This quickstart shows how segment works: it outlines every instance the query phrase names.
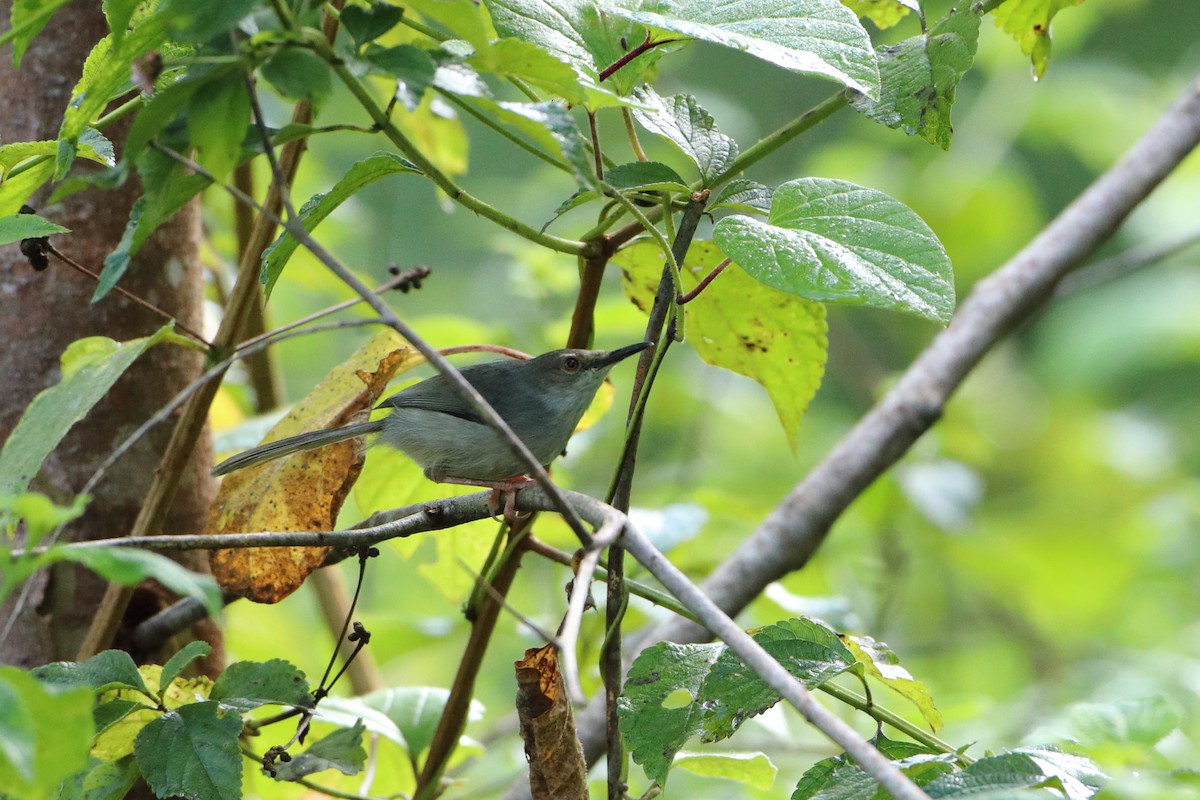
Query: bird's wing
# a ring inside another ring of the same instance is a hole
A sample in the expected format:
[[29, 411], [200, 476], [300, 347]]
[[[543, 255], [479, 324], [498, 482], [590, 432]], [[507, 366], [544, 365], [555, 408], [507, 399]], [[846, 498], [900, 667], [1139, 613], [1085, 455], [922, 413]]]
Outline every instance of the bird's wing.
[[480, 416], [463, 400], [449, 383], [439, 376], [435, 376], [405, 389], [389, 397], [379, 404], [378, 408], [404, 408], [428, 410], [453, 416], [467, 421], [484, 424]]

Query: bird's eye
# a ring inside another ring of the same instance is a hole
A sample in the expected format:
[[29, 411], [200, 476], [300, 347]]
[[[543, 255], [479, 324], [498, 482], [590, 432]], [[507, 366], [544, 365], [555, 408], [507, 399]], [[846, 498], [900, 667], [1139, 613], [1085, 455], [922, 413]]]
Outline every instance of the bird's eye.
[[562, 368], [565, 373], [575, 373], [579, 371], [582, 365], [581, 361], [577, 356], [569, 355], [564, 358], [562, 362]]

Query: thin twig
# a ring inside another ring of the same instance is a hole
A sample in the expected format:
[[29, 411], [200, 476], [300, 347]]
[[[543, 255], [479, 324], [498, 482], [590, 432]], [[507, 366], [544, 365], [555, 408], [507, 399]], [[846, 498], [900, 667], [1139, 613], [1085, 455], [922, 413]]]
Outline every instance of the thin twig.
[[715, 267], [690, 291], [678, 297], [676, 303], [681, 306], [686, 304], [695, 298], [714, 280], [731, 264], [731, 259], [725, 258]]
[[[213, 348], [213, 344], [169, 313], [118, 285], [113, 285], [112, 290], [143, 308], [174, 324], [177, 329], [208, 349]], [[100, 279], [99, 275], [58, 250], [47, 242], [45, 246], [46, 251], [74, 269], [91, 278], [99, 283]]]
[[677, 41], [677, 39], [668, 39], [652, 41], [652, 34], [648, 30], [644, 41], [630, 50], [598, 73], [598, 82], [603, 82], [623, 67], [641, 55], [656, 47]]
[[583, 616], [591, 596], [591, 585], [602, 551], [611, 545], [621, 533], [620, 527], [609, 521], [596, 532], [592, 546], [584, 549], [574, 576], [566, 613], [559, 627], [558, 646], [564, 681], [572, 702], [583, 705], [586, 701], [580, 680], [576, 649]]

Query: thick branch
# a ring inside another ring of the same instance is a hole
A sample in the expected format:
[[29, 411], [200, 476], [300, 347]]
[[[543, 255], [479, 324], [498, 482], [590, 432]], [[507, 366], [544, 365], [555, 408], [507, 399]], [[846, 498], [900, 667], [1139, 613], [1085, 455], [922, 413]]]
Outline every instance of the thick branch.
[[[1200, 141], [1200, 80], [1198, 76], [1125, 156], [1056, 217], [1033, 241], [994, 274], [979, 282], [946, 328], [915, 361], [894, 387], [852, 430], [703, 584], [706, 593], [730, 614], [741, 610], [770, 583], [805, 565], [825, 537], [834, 521], [872, 482], [897, 461], [939, 417], [950, 396], [986, 353], [1019, 323], [1037, 310], [1049, 297], [1064, 276], [1084, 263], [1152, 190], [1170, 174]], [[655, 635], [677, 641], [693, 640], [705, 634], [696, 625], [682, 621], [667, 624]]]

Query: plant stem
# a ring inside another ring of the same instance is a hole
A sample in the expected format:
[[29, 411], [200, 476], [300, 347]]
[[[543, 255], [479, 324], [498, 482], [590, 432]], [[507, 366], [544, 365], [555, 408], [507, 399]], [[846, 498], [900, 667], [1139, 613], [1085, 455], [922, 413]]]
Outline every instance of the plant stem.
[[595, 244], [565, 239], [543, 233], [519, 221], [464, 190], [427, 158], [387, 116], [363, 83], [352, 74], [323, 39], [308, 37], [315, 52], [326, 60], [339, 78], [347, 87], [379, 128], [405, 156], [453, 200], [521, 237], [552, 250], [575, 255], [585, 254]]
[[[917, 725], [905, 719], [894, 712], [873, 703], [864, 696], [850, 689], [827, 681], [818, 687], [823, 692], [879, 721], [887, 724], [916, 741], [940, 752], [958, 754], [958, 749]], [[964, 755], [959, 756], [967, 763], [971, 763], [974, 759]]]
[[777, 150], [782, 146], [849, 104], [849, 93], [844, 90], [833, 95], [773, 132], [764, 137], [738, 156], [730, 166], [711, 181], [710, 188], [720, 185]]
[[532, 155], [560, 170], [568, 173], [572, 170], [566, 163], [554, 157], [530, 143], [498, 123], [495, 119], [483, 113], [455, 95], [442, 92], [442, 96], [451, 103], [497, 133]]

